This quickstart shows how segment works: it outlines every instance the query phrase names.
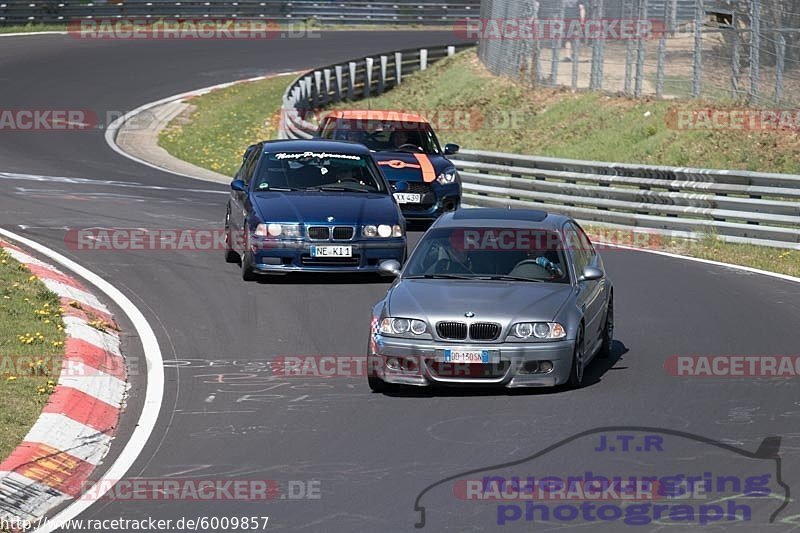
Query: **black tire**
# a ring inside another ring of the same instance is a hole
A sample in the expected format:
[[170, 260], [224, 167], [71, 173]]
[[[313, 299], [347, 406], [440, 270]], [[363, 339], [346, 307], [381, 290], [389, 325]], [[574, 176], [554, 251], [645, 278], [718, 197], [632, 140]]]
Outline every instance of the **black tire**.
[[252, 271], [252, 260], [249, 253], [245, 252], [241, 257], [241, 271], [242, 279], [246, 282], [256, 281], [258, 279], [256, 274]]
[[614, 308], [613, 293], [609, 300], [607, 311], [606, 321], [603, 332], [603, 343], [598, 353], [598, 357], [603, 358], [609, 358], [612, 353], [614, 326]]
[[582, 326], [576, 338], [575, 347], [572, 363], [569, 376], [567, 383], [568, 387], [572, 389], [578, 389], [582, 387], [583, 383], [585, 368], [583, 362], [585, 358], [584, 341], [584, 332]]
[[386, 382], [379, 378], [370, 376], [368, 378], [368, 384], [371, 390], [376, 393], [382, 393], [386, 392], [387, 388]]
[[239, 254], [233, 249], [232, 242], [230, 226], [230, 207], [229, 205], [226, 213], [225, 224], [225, 259], [226, 263], [239, 263], [241, 259]]

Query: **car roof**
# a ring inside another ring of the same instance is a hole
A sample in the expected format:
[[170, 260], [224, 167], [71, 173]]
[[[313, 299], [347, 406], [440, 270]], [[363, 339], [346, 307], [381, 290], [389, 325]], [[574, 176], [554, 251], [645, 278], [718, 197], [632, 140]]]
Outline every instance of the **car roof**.
[[403, 112], [395, 110], [337, 110], [329, 113], [326, 117], [330, 117], [335, 119], [350, 120], [385, 121], [394, 121], [429, 124], [427, 119], [419, 114]]
[[369, 149], [363, 145], [358, 143], [346, 141], [338, 141], [322, 139], [313, 139], [311, 140], [281, 140], [267, 141], [264, 143], [263, 152], [294, 152], [317, 151], [324, 151], [329, 152], [334, 151], [347, 154], [360, 155], [370, 155]]
[[438, 228], [477, 227], [517, 228], [559, 230], [564, 222], [571, 220], [569, 217], [540, 210], [524, 209], [477, 208], [463, 208], [441, 216], [434, 225]]

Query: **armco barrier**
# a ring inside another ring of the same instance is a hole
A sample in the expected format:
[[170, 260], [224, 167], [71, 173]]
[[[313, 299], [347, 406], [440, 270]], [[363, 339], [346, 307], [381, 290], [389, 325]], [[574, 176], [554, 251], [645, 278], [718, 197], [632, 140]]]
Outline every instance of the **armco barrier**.
[[[567, 214], [581, 221], [616, 227], [639, 227], [689, 238], [711, 233], [726, 241], [778, 247], [800, 249], [800, 175], [774, 174], [744, 171], [700, 169], [573, 160], [462, 149], [455, 162], [462, 177], [465, 204], [473, 206], [502, 207], [533, 207]], [[456, 51], [456, 47], [409, 50], [356, 60], [315, 70], [300, 76], [287, 90], [283, 100], [281, 138], [311, 138], [318, 127], [314, 122], [306, 120], [310, 112], [344, 99], [355, 100], [394, 87], [404, 76]]]
[[184, 18], [262, 18], [281, 23], [313, 21], [322, 24], [381, 24], [450, 25], [459, 20], [479, 16], [480, 0], [460, 0], [441, 2], [430, 0], [397, 0], [390, 2], [303, 0], [284, 1], [280, 0], [194, 1], [138, 0], [59, 1], [0, 0], [0, 24], [57, 23], [85, 19], [139, 18], [167, 19]]

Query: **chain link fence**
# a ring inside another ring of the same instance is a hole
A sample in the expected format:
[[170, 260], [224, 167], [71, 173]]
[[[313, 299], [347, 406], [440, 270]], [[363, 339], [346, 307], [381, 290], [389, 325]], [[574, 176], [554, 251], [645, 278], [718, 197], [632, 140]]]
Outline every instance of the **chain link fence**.
[[666, 99], [700, 97], [717, 101], [745, 102], [754, 106], [790, 106], [800, 104], [800, 1], [790, 0], [482, 0], [480, 21], [471, 21], [466, 33], [479, 39], [479, 55], [483, 63], [495, 74], [513, 78], [532, 85], [602, 90], [636, 96], [650, 95]]

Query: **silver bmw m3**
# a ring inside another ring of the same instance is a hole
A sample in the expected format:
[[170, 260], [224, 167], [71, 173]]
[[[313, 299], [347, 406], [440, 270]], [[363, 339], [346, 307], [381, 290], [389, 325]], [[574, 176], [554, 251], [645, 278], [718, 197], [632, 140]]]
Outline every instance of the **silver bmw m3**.
[[398, 276], [383, 300], [374, 306], [368, 348], [369, 386], [375, 391], [384, 391], [389, 384], [416, 385], [474, 385], [510, 387], [582, 386], [585, 367], [596, 356], [610, 355], [614, 324], [612, 283], [605, 274], [602, 259], [580, 226], [569, 217], [534, 210], [463, 209], [442, 216], [424, 235], [401, 272], [399, 263], [390, 260], [380, 265], [383, 273]]

